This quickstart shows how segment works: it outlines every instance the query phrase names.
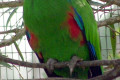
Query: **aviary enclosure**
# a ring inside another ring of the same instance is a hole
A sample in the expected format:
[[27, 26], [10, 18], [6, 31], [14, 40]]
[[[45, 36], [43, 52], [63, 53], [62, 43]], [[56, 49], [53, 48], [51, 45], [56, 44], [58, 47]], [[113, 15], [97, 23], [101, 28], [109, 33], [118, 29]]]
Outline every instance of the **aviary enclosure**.
[[[47, 67], [46, 66], [46, 64], [39, 64], [39, 62], [36, 56], [29, 45], [26, 38], [25, 34], [23, 16], [23, 0], [0, 0], [0, 80], [26, 80], [30, 79], [32, 80], [39, 79], [44, 80], [41, 78], [46, 78], [47, 76], [44, 71], [43, 68]], [[120, 26], [119, 21], [120, 23], [120, 0], [88, 0], [93, 10], [93, 12], [95, 16], [95, 18], [98, 24], [99, 38], [100, 36], [101, 51], [102, 59], [101, 61], [91, 62], [85, 62], [81, 63], [84, 64], [81, 66], [90, 66], [103, 65], [104, 74], [102, 76], [96, 77], [92, 79], [87, 79], [90, 80], [110, 80], [114, 79], [119, 80], [120, 72]], [[53, 78], [49, 78], [45, 80], [74, 80], [76, 79]], [[53, 66], [59, 65], [59, 63], [58, 63]], [[64, 64], [65, 63], [61, 64], [64, 65]]]

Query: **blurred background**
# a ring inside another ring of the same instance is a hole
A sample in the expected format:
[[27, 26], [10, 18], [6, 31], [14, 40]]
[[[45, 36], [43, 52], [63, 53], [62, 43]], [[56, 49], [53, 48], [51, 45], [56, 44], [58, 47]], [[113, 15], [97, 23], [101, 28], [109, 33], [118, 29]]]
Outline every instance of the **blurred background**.
[[[32, 68], [22, 67], [10, 64], [11, 67], [9, 69], [8, 66], [2, 65], [0, 65], [0, 80], [12, 80], [29, 79], [37, 79], [41, 78], [46, 77], [46, 75], [43, 70], [44, 69]], [[120, 38], [119, 34], [115, 33], [114, 39], [111, 40], [111, 34], [112, 36], [110, 29], [107, 27], [103, 26], [98, 28], [99, 32], [101, 48], [102, 59], [107, 59], [111, 60], [112, 59], [116, 59], [120, 58]], [[11, 30], [16, 28], [21, 29], [24, 27], [23, 16], [23, 7], [15, 7], [13, 8], [0, 8], [0, 32]], [[21, 57], [19, 56], [18, 51], [16, 47], [17, 46], [22, 54], [24, 61], [35, 63], [38, 63], [38, 60], [36, 56], [30, 47], [27, 41], [26, 36], [24, 36], [15, 43], [17, 44], [12, 44], [12, 45], [0, 48], [0, 50], [2, 53], [2, 55], [4, 55], [8, 57], [16, 60], [20, 60], [22, 61]], [[96, 21], [102, 21], [109, 18], [114, 16], [118, 16], [120, 12], [120, 8], [118, 6], [114, 5], [108, 6], [109, 7], [104, 7], [104, 6], [106, 3], [96, 0], [94, 0], [91, 2], [90, 3], [94, 11], [94, 13]], [[0, 34], [0, 42], [4, 39], [8, 39], [12, 37], [16, 33], [10, 33], [8, 34]], [[115, 24], [110, 26], [118, 32], [120, 32], [120, 24], [118, 23]], [[0, 0], [0, 2], [5, 2], [14, 1], [16, 0]], [[113, 55], [116, 54], [116, 55], [114, 58]]]

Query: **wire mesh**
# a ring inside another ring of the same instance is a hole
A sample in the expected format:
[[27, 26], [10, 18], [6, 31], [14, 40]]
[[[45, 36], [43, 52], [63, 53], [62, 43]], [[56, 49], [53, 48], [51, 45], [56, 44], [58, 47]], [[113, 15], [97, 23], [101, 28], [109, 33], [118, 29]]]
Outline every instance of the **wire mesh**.
[[[30, 68], [24, 67], [13, 65], [11, 65], [11, 68], [3, 67], [5, 66], [0, 65], [0, 80], [11, 80], [28, 79], [36, 79], [45, 77], [45, 73], [43, 73], [43, 69]], [[12, 12], [15, 8], [4, 8], [0, 9], [0, 31], [4, 31], [11, 30], [15, 28], [23, 28], [23, 18], [22, 20], [23, 13], [23, 9], [24, 8], [20, 7], [15, 11], [14, 15], [10, 19], [8, 26], [7, 23], [9, 18]], [[113, 59], [112, 54], [112, 49], [110, 39], [110, 29], [104, 26], [99, 28], [98, 27], [100, 37], [101, 49], [102, 59]], [[25, 61], [29, 62], [33, 62], [34, 63], [38, 62], [38, 61], [34, 53], [31, 49], [27, 41], [26, 36], [23, 37], [23, 38], [17, 41], [17, 45], [18, 44], [23, 56], [25, 60]], [[111, 10], [114, 14], [112, 15], [119, 15], [119, 7], [114, 5], [107, 7], [102, 9], [100, 12], [99, 7], [100, 6], [91, 6], [95, 9], [94, 11], [96, 20], [98, 21], [108, 19], [110, 15], [110, 11], [105, 11], [106, 8]], [[21, 60], [20, 56], [19, 56], [15, 46], [13, 43], [12, 45], [4, 47], [0, 49], [3, 54], [3, 55], [7, 55], [10, 58], [17, 60]], [[119, 57], [120, 49], [120, 37], [117, 33], [116, 37], [117, 39], [116, 45], [117, 49], [116, 48], [116, 53]], [[2, 41], [4, 39], [8, 39], [15, 34], [13, 33], [8, 34], [10, 35], [6, 34], [0, 34], [0, 41]], [[115, 26], [116, 31], [120, 32], [119, 23], [116, 23]], [[14, 1], [16, 0], [1, 0], [0, 2], [3, 2]], [[99, 10], [98, 13], [96, 10]], [[101, 1], [100, 3], [102, 3]], [[104, 2], [103, 4], [105, 4]], [[6, 26], [7, 24], [7, 28]]]

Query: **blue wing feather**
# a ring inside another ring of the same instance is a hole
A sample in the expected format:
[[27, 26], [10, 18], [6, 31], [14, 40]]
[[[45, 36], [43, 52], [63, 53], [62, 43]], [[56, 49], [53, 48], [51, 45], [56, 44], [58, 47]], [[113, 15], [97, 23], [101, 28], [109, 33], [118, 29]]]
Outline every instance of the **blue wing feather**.
[[[77, 23], [82, 31], [83, 35], [85, 38], [86, 39], [85, 33], [84, 24], [81, 16], [77, 13], [76, 9], [74, 9], [75, 13], [75, 17], [74, 17]], [[96, 60], [97, 58], [94, 46], [88, 41], [86, 40], [88, 46], [90, 57], [91, 60]]]
[[[94, 46], [90, 43], [91, 42], [87, 40], [86, 37], [85, 33], [84, 24], [82, 18], [77, 12], [74, 8], [75, 15], [74, 19], [75, 19], [81, 30], [83, 34], [83, 35], [85, 38], [89, 51], [90, 60], [97, 60], [97, 57], [96, 52]], [[88, 72], [88, 78], [91, 78], [102, 74], [102, 71], [100, 66], [96, 66], [94, 67], [95, 66], [91, 67], [90, 68]], [[87, 23], [86, 22], [86, 24], [87, 24]]]
[[31, 37], [28, 31], [26, 29], [26, 35], [29, 42]]

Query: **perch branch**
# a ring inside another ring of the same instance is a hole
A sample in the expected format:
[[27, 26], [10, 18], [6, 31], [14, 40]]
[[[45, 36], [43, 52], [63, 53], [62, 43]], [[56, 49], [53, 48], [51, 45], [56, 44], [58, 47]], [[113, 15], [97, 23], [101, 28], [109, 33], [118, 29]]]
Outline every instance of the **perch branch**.
[[20, 29], [16, 28], [11, 30], [5, 31], [0, 32], [0, 34], [5, 34], [12, 33], [16, 33], [22, 29]]
[[120, 16], [115, 16], [117, 17], [112, 17], [103, 21], [99, 21], [98, 23], [98, 27], [100, 27], [110, 25], [115, 23], [119, 23], [120, 21]]
[[120, 76], [120, 66], [115, 67], [113, 70], [112, 70], [106, 73], [105, 73], [102, 75], [89, 79], [90, 80], [99, 80], [97, 79], [102, 80], [112, 80], [119, 76]]
[[[119, 66], [114, 69], [104, 74], [90, 79], [85, 79], [88, 80], [111, 80], [119, 76], [120, 76], [120, 66]], [[63, 78], [58, 79], [60, 78], [47, 78], [45, 79], [38, 79], [41, 80], [81, 80], [79, 79], [69, 79], [65, 78], [67, 79]]]
[[[115, 67], [115, 68], [107, 73], [104, 74], [96, 77], [95, 78], [87, 79], [90, 80], [98, 80], [96, 79], [103, 80], [110, 80], [119, 76], [120, 74], [120, 65], [119, 67], [120, 63], [120, 59], [116, 59], [118, 60], [102, 60], [88, 61], [84, 61], [77, 63], [76, 67], [77, 66], [82, 67], [94, 66], [107, 65], [114, 65]], [[46, 69], [48, 65], [45, 63], [40, 63], [42, 64], [37, 63], [33, 63], [20, 61], [8, 58], [4, 56], [1, 56], [0, 54], [0, 61], [2, 61], [13, 64], [22, 66], [26, 67], [37, 68], [42, 68]], [[54, 66], [56, 68], [61, 68], [68, 67], [69, 62], [57, 62], [59, 63], [55, 63]], [[56, 79], [54, 77], [54, 80], [62, 80], [60, 79], [65, 80], [77, 80], [75, 79], [60, 78]], [[53, 80], [53, 78], [48, 78], [46, 79], [38, 79], [41, 80]], [[81, 79], [76, 79], [79, 80]], [[116, 65], [117, 63], [117, 67]]]
[[[40, 63], [42, 64], [36, 63], [24, 62], [22, 61], [11, 59], [0, 55], [0, 61], [5, 61], [3, 62], [10, 63], [16, 65], [24, 66], [25, 67], [38, 68], [42, 68], [47, 69], [47, 66], [49, 66], [45, 63]], [[118, 60], [100, 60], [88, 61], [84, 61], [77, 63], [77, 65], [75, 66], [84, 67], [95, 66], [108, 65], [116, 65], [116, 64], [120, 65], [120, 59], [116, 59]], [[59, 62], [54, 64], [54, 67], [57, 68], [61, 68], [68, 67], [69, 61], [65, 62]]]
[[12, 7], [16, 7], [24, 5], [23, 4], [23, 0], [18, 0], [16, 1], [3, 2], [0, 2], [0, 8]]
[[20, 32], [16, 33], [16, 35], [11, 38], [7, 40], [2, 40], [0, 43], [0, 47], [8, 46], [9, 45], [13, 43], [19, 39], [23, 36], [25, 35], [25, 29], [24, 28], [20, 30], [18, 31]]
[[110, 4], [114, 4], [120, 6], [120, 0], [99, 0], [105, 2], [106, 2]]

